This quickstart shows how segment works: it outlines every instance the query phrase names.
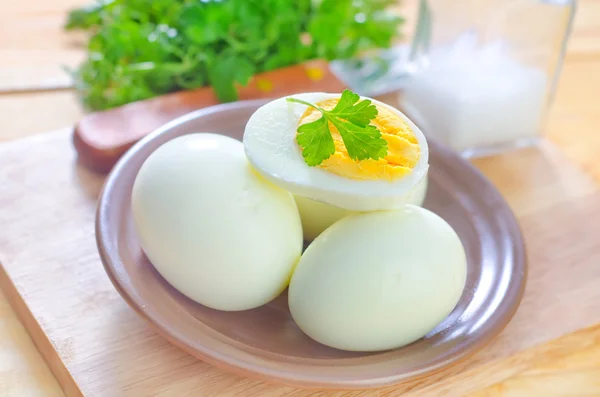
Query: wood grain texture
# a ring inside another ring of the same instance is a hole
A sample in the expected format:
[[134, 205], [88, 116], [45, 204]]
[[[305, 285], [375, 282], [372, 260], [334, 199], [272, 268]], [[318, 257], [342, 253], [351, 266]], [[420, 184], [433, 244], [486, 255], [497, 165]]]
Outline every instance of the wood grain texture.
[[588, 328], [535, 348], [520, 357], [527, 356], [532, 358], [519, 373], [504, 381], [493, 385], [472, 394], [471, 397], [529, 397], [533, 396], [554, 397], [574, 396], [581, 397], [595, 397], [600, 395], [600, 326]]
[[72, 67], [77, 65], [83, 59], [84, 55], [81, 50], [83, 41], [83, 36], [76, 34], [67, 34], [62, 29], [66, 16], [66, 11], [76, 6], [90, 3], [85, 0], [17, 1], [2, 1], [2, 11], [0, 13], [0, 92], [62, 88], [71, 86], [70, 76], [62, 69], [66, 66]]
[[0, 95], [0, 116], [3, 120], [3, 124], [0, 130], [0, 142], [16, 139], [31, 135], [33, 131], [52, 131], [72, 124], [82, 116], [82, 111], [75, 98], [75, 94], [69, 90], [47, 91], [34, 94], [27, 92], [18, 92]]
[[[96, 199], [103, 178], [77, 165], [69, 140], [70, 130], [5, 144], [0, 150], [0, 224], [10, 225], [10, 234], [0, 233], [3, 270], [0, 282], [58, 379], [69, 396], [172, 396], [199, 395], [223, 396], [242, 395], [246, 396], [319, 395], [309, 391], [264, 384], [222, 372], [191, 357], [156, 335], [120, 298], [105, 275], [96, 251], [93, 227]], [[360, 392], [333, 392], [333, 396], [393, 395], [418, 396], [460, 396], [486, 388], [527, 371], [540, 357], [531, 348], [580, 329], [600, 323], [600, 246], [593, 232], [600, 221], [600, 189], [592, 179], [567, 162], [553, 146], [547, 145], [539, 149], [531, 149], [478, 161], [478, 165], [502, 191], [519, 218], [528, 247], [530, 274], [525, 297], [513, 321], [493, 343], [467, 362], [437, 375], [399, 387]], [[550, 344], [546, 348], [561, 351], [561, 345]]]
[[4, 295], [0, 293], [0, 396], [49, 397], [59, 397], [63, 395], [59, 386], [46, 364], [40, 358], [36, 349], [23, 326], [14, 315]]

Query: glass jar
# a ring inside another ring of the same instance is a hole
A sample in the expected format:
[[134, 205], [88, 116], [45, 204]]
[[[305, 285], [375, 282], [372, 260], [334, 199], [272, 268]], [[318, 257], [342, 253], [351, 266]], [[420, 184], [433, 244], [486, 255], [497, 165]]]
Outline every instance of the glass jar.
[[413, 72], [407, 75], [400, 98], [400, 104], [411, 118], [419, 125], [428, 136], [444, 143], [466, 156], [483, 155], [532, 144], [541, 134], [555, 92], [576, 5], [574, 0], [421, 0], [417, 26], [406, 64], [411, 66]]

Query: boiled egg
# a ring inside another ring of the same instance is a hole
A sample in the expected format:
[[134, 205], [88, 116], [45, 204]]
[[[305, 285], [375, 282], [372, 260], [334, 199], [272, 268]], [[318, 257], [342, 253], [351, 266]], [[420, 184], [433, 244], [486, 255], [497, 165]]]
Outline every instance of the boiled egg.
[[[378, 128], [387, 143], [388, 151], [384, 158], [377, 159], [355, 160], [350, 157], [339, 132], [330, 123], [329, 128], [334, 141], [335, 153], [316, 167], [307, 165], [302, 155], [303, 149], [298, 143], [296, 138], [298, 127], [321, 117], [321, 113], [306, 105], [288, 102], [284, 97], [260, 107], [250, 118], [246, 126], [243, 141], [246, 154], [250, 162], [262, 176], [295, 195], [344, 210], [355, 211], [387, 210], [397, 208], [411, 201], [419, 185], [426, 177], [428, 169], [428, 145], [422, 133], [402, 112], [381, 102], [372, 100], [379, 114], [370, 123]], [[292, 95], [295, 98], [315, 104], [326, 110], [334, 109], [342, 94], [314, 93]]]
[[378, 351], [397, 348], [418, 340], [436, 328], [452, 311], [457, 304], [465, 287], [467, 268], [465, 251], [459, 238], [451, 226], [436, 214], [418, 206], [407, 205], [398, 210], [352, 214], [335, 223], [309, 245], [299, 262], [292, 277], [288, 295], [290, 311], [297, 325], [311, 338], [330, 347], [353, 351]]
[[[307, 241], [312, 241], [326, 229], [333, 224], [344, 217], [355, 212], [313, 200], [306, 197], [296, 195], [295, 199], [298, 207], [302, 222], [304, 239]], [[426, 194], [428, 182], [427, 176], [407, 195], [407, 203], [419, 206], [423, 204]]]
[[297, 207], [291, 194], [266, 180], [255, 172], [247, 161], [241, 142], [224, 136], [206, 133], [197, 133], [176, 138], [159, 147], [144, 162], [135, 180], [132, 193], [132, 210], [135, 227], [143, 250], [158, 272], [174, 287], [192, 300], [211, 308], [229, 311], [250, 309], [265, 304], [280, 294], [287, 286], [293, 269], [300, 257], [302, 248], [302, 229]]

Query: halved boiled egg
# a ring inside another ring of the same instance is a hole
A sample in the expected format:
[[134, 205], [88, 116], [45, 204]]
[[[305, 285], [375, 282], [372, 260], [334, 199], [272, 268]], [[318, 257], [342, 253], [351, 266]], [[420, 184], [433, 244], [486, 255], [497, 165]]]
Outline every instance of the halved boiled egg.
[[[302, 104], [288, 102], [285, 97], [273, 101], [259, 108], [252, 116], [246, 125], [243, 142], [246, 154], [250, 162], [261, 175], [295, 195], [344, 210], [355, 211], [368, 211], [394, 209], [414, 201], [422, 192], [428, 169], [428, 146], [424, 136], [417, 126], [398, 110], [381, 102], [369, 98], [376, 107], [379, 114], [369, 123], [377, 128], [387, 143], [387, 156], [377, 159], [354, 160], [350, 157], [343, 140], [334, 125], [328, 124], [335, 144], [335, 153], [317, 166], [308, 166], [302, 155], [303, 148], [298, 144], [296, 137], [299, 126], [316, 120], [322, 115], [319, 111]], [[326, 110], [334, 109], [342, 94], [316, 93], [296, 94], [292, 97], [314, 104]]]

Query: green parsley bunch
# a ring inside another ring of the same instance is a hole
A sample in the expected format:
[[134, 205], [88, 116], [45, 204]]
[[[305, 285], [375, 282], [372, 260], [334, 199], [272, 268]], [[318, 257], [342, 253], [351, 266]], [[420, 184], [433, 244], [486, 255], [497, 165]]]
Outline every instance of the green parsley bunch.
[[71, 11], [66, 24], [67, 30], [80, 29], [90, 33], [87, 58], [80, 67], [73, 71], [76, 87], [86, 107], [93, 110], [100, 110], [174, 91], [212, 85], [221, 101], [237, 100], [236, 84], [245, 85], [254, 74], [287, 66], [318, 58], [329, 60], [350, 58], [366, 50], [389, 47], [403, 20], [387, 10], [394, 0], [113, 0], [99, 2], [92, 6]]

